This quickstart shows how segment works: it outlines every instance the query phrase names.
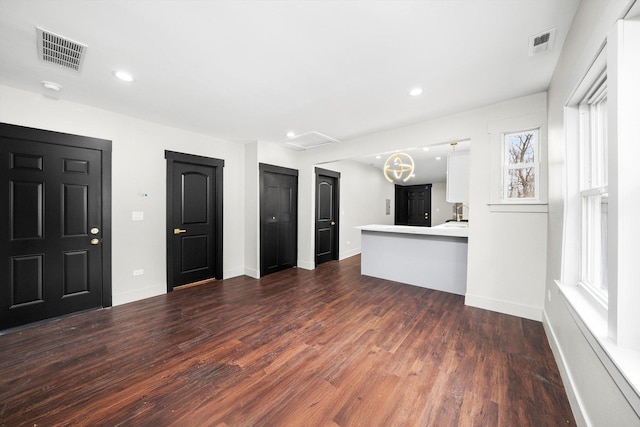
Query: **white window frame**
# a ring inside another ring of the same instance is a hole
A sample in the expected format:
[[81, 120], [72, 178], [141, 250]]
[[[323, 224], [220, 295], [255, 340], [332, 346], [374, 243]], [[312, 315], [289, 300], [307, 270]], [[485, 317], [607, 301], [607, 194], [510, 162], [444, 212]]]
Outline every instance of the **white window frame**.
[[[505, 203], [524, 203], [539, 202], [540, 198], [540, 175], [541, 171], [540, 164], [540, 128], [531, 128], [529, 129], [519, 130], [502, 134], [502, 201]], [[530, 131], [534, 136], [533, 150], [534, 154], [534, 161], [527, 163], [520, 163], [514, 164], [508, 163], [507, 142], [509, 137], [515, 135], [529, 133]], [[525, 169], [528, 168], [534, 168], [534, 197], [524, 197], [520, 198], [514, 197], [508, 197], [509, 189], [509, 172], [513, 170]]]
[[[490, 158], [491, 178], [490, 202], [488, 204], [490, 212], [511, 212], [534, 213], [548, 213], [547, 178], [547, 153], [546, 147], [547, 135], [546, 94], [543, 95], [544, 104], [539, 106], [541, 111], [520, 116], [516, 116], [489, 122], [487, 127], [490, 138], [490, 146], [491, 154]], [[537, 129], [538, 133], [537, 145], [534, 159], [536, 164], [536, 198], [505, 198], [505, 149], [504, 142], [505, 135], [528, 131]], [[534, 102], [541, 102], [537, 98]]]
[[606, 107], [607, 97], [606, 68], [590, 85], [585, 96], [577, 106], [578, 112], [580, 167], [580, 222], [581, 228], [579, 285], [606, 310], [608, 306], [608, 273], [607, 240], [608, 232], [607, 215], [603, 219], [602, 198], [608, 196], [608, 176], [607, 111]]

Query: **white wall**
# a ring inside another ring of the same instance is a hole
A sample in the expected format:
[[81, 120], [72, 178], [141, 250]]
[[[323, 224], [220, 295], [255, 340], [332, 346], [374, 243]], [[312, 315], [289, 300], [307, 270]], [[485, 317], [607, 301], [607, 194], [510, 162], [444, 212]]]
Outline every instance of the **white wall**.
[[245, 227], [244, 232], [244, 249], [245, 253], [244, 262], [244, 274], [254, 278], [260, 278], [259, 253], [259, 185], [258, 152], [258, 142], [253, 142], [245, 145], [245, 175], [244, 198], [245, 205], [244, 214]]
[[[112, 220], [113, 304], [116, 305], [160, 294], [166, 293], [166, 163], [164, 149], [224, 159], [224, 241], [223, 274], [225, 278], [244, 273], [244, 203], [243, 190], [245, 177], [244, 164], [244, 146], [190, 132], [153, 123], [62, 100], [56, 101], [37, 94], [0, 86], [0, 122], [112, 140], [112, 193], [113, 199]], [[144, 221], [131, 221], [131, 211], [144, 211]], [[144, 269], [144, 275], [133, 277], [132, 272], [136, 269]], [[147, 199], [140, 196], [141, 192], [149, 193]]]
[[[554, 73], [548, 93], [549, 199], [549, 212], [546, 286], [550, 298], [545, 301], [544, 314], [544, 324], [567, 390], [578, 425], [599, 425], [640, 426], [640, 420], [603, 365], [570, 313], [560, 294], [555, 281], [561, 278], [562, 249], [566, 156], [564, 106], [595, 58], [608, 33], [630, 2], [626, 0], [591, 1], [581, 3], [566, 41], [559, 61]], [[637, 329], [637, 322], [632, 326]]]
[[454, 204], [446, 201], [446, 183], [433, 183], [431, 191], [431, 222], [432, 226], [438, 225], [443, 223], [450, 219], [453, 219], [453, 208]]
[[[361, 253], [361, 230], [354, 228], [357, 226], [371, 224], [387, 224], [392, 225], [394, 221], [394, 185], [385, 179], [380, 169], [349, 160], [317, 165], [318, 167], [341, 173], [340, 180], [340, 213], [339, 260]], [[391, 207], [390, 214], [386, 216], [386, 199], [390, 199]]]

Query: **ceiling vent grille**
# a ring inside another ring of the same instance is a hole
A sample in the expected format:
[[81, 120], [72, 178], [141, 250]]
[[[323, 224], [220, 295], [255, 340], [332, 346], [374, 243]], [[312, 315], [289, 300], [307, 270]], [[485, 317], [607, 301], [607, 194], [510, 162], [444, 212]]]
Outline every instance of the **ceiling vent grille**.
[[316, 131], [310, 131], [305, 133], [288, 138], [283, 141], [287, 144], [302, 150], [304, 150], [318, 147], [339, 142], [339, 140], [328, 136]]
[[87, 45], [74, 41], [70, 39], [48, 31], [36, 26], [37, 34], [38, 58], [42, 61], [56, 64], [65, 68], [71, 69], [79, 72], [83, 62]]
[[529, 38], [529, 56], [533, 56], [540, 53], [551, 50], [553, 46], [555, 40], [556, 28], [544, 32], [530, 37]]

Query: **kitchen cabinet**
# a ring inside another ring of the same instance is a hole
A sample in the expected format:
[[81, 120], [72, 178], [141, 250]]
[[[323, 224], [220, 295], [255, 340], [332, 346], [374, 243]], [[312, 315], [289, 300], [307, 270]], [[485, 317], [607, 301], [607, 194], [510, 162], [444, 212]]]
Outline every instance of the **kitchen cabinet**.
[[447, 160], [446, 198], [447, 202], [452, 203], [463, 203], [468, 204], [469, 200], [469, 180], [470, 152], [468, 151], [449, 152]]

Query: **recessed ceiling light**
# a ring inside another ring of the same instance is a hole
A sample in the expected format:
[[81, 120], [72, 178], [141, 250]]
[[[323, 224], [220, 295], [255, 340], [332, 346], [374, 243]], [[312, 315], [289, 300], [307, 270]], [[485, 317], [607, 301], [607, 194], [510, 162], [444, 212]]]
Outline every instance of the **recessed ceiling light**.
[[425, 147], [424, 146], [423, 151], [427, 152], [425, 151], [429, 151], [429, 147]]
[[128, 82], [133, 82], [134, 80], [133, 76], [127, 72], [122, 70], [118, 70], [113, 72], [113, 75], [117, 78], [123, 81]]
[[295, 132], [291, 131], [290, 131], [286, 133], [286, 135], [288, 138], [292, 138], [296, 136]]
[[412, 96], [418, 96], [422, 94], [423, 93], [423, 89], [418, 87], [416, 88], [414, 88], [408, 93]]
[[435, 160], [441, 160], [441, 157], [439, 156], [435, 158], [437, 159]]
[[374, 158], [379, 159], [381, 159], [382, 156], [380, 155], [378, 155]]

